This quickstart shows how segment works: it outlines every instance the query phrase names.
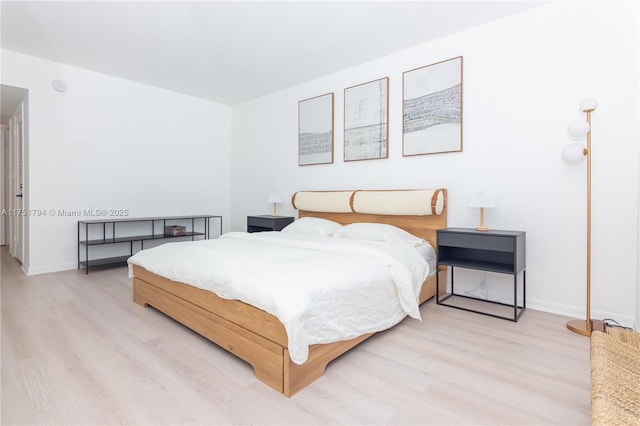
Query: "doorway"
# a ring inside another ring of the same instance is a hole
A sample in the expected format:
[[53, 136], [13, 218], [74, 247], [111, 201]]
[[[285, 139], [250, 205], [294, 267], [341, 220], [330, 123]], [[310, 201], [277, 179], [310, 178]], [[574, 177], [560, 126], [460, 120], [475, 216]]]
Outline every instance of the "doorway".
[[24, 265], [26, 249], [25, 238], [28, 225], [27, 196], [28, 192], [25, 183], [26, 148], [28, 141], [28, 89], [4, 85], [0, 85], [0, 122], [3, 126], [2, 149], [4, 155], [0, 164], [2, 168], [1, 181], [3, 188], [0, 204], [3, 220], [0, 220], [0, 224], [3, 228], [4, 243], [9, 246], [9, 253]]

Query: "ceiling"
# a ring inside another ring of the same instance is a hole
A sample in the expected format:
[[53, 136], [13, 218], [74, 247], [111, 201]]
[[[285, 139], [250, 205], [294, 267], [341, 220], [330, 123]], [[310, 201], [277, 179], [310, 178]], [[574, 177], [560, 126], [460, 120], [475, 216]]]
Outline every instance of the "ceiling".
[[290, 87], [494, 20], [538, 6], [543, 2], [513, 1], [111, 1], [3, 1], [1, 5], [1, 48], [7, 49], [171, 90], [231, 106]]

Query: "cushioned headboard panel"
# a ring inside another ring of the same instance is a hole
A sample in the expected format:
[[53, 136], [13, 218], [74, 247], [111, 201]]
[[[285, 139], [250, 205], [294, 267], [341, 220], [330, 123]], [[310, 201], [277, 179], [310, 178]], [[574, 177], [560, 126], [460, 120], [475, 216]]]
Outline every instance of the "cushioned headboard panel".
[[292, 200], [294, 208], [307, 211], [341, 213], [357, 213], [391, 215], [439, 215], [443, 212], [445, 200], [444, 189], [421, 189], [419, 190], [369, 190], [347, 191], [301, 191], [294, 194]]
[[444, 194], [442, 190], [394, 190], [392, 191], [356, 191], [353, 196], [352, 207], [353, 211], [359, 213], [375, 214], [398, 215], [438, 215], [442, 213], [444, 206]]
[[297, 209], [315, 212], [348, 213], [352, 212], [350, 203], [354, 191], [300, 191], [293, 194], [292, 201], [293, 207]]

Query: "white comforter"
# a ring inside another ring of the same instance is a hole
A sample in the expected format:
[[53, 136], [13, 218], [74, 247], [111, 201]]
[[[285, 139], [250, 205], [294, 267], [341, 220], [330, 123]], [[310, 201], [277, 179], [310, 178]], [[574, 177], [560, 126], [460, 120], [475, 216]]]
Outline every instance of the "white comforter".
[[428, 263], [418, 251], [406, 245], [380, 242], [268, 232], [257, 233], [229, 232], [218, 239], [189, 242], [170, 243], [138, 252], [129, 259], [131, 277], [131, 265], [136, 264], [158, 275], [214, 292], [223, 298], [240, 300], [263, 310], [278, 318], [287, 331], [290, 357], [294, 363], [301, 364], [308, 358], [308, 345], [344, 340], [389, 328], [401, 321], [407, 315], [420, 320], [418, 299], [422, 283], [430, 273]]

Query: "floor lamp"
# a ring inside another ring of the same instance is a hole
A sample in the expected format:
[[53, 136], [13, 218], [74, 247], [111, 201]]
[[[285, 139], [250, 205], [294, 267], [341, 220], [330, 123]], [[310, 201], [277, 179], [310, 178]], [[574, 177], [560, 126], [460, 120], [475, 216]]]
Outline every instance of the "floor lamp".
[[586, 298], [586, 320], [572, 320], [567, 323], [567, 328], [574, 332], [587, 336], [591, 335], [592, 323], [590, 308], [591, 264], [591, 159], [592, 155], [591, 146], [591, 114], [598, 106], [597, 100], [593, 98], [586, 98], [580, 104], [580, 110], [586, 113], [586, 122], [582, 120], [578, 120], [571, 123], [568, 129], [570, 135], [575, 138], [583, 138], [586, 134], [586, 140], [587, 144], [586, 148], [580, 143], [573, 143], [568, 145], [563, 149], [562, 154], [563, 159], [570, 163], [580, 163], [586, 156], [587, 162], [587, 269]]

